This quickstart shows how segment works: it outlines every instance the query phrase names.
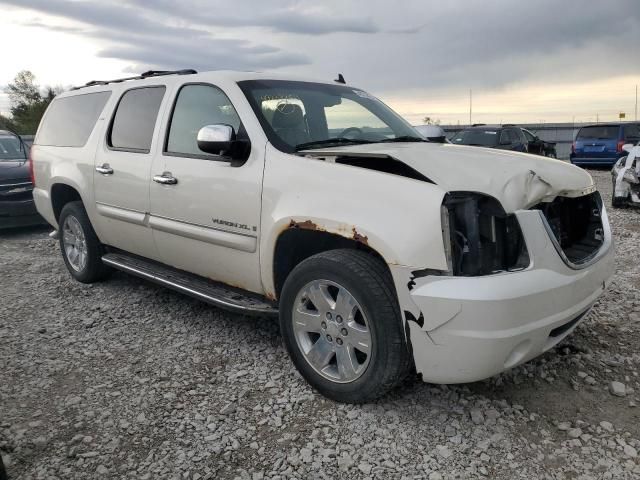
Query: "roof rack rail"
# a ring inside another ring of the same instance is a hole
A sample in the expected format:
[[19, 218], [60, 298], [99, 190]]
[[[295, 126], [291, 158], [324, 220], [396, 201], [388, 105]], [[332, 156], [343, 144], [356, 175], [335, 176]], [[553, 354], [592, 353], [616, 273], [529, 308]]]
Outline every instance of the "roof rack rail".
[[512, 123], [508, 123], [506, 124], [502, 124], [502, 127], [516, 127], [517, 125]]
[[160, 76], [171, 75], [184, 75], [195, 74], [198, 72], [193, 69], [183, 69], [181, 70], [176, 70], [172, 71], [166, 70], [150, 70], [137, 76], [127, 77], [110, 80], [97, 80], [89, 81], [84, 85], [71, 88], [71, 90], [75, 90], [87, 87], [99, 85], [106, 85], [112, 83], [120, 83], [126, 81], [143, 79]]
[[470, 126], [474, 127], [481, 126], [486, 126], [486, 123], [475, 123]]

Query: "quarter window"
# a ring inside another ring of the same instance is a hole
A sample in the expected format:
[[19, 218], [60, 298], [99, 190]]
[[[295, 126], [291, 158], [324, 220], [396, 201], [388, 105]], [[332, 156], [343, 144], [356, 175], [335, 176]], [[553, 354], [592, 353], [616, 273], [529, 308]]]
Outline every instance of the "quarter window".
[[81, 147], [85, 145], [111, 93], [110, 91], [92, 93], [55, 98], [46, 112], [34, 143], [39, 145], [73, 147]]
[[153, 133], [159, 109], [165, 90], [164, 86], [131, 89], [124, 93], [119, 102], [112, 124], [108, 142], [111, 148], [142, 153], [146, 153], [150, 151]]
[[192, 84], [183, 86], [178, 94], [171, 120], [165, 151], [171, 154], [201, 156], [207, 154], [199, 149], [197, 143], [197, 135], [199, 130], [206, 125], [221, 124], [231, 125], [236, 133], [239, 131], [241, 123], [240, 119], [230, 100], [223, 91], [216, 87], [209, 85]]

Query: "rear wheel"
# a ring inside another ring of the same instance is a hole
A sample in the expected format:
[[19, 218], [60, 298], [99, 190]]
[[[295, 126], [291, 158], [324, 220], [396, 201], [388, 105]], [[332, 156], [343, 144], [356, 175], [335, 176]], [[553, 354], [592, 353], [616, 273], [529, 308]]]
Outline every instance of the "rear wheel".
[[327, 397], [340, 402], [359, 403], [375, 400], [386, 393], [405, 378], [411, 364], [393, 285], [388, 271], [383, 262], [369, 254], [353, 250], [334, 250], [315, 255], [300, 263], [289, 275], [283, 288], [280, 304], [280, 324], [285, 345], [297, 369], [314, 388]]
[[75, 279], [83, 283], [92, 283], [104, 279], [111, 273], [111, 269], [102, 263], [101, 259], [104, 252], [104, 248], [94, 231], [82, 202], [76, 201], [67, 203], [63, 208], [59, 218], [59, 240], [61, 252], [67, 269]]

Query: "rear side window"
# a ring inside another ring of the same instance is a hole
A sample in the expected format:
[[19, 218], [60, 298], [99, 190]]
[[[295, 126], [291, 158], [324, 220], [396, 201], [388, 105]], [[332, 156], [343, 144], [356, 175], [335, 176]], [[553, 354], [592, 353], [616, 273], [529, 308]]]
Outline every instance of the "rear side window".
[[578, 134], [578, 138], [585, 139], [617, 139], [619, 131], [619, 126], [615, 125], [601, 125], [595, 126], [583, 127]]
[[111, 91], [106, 92], [90, 93], [59, 98], [54, 99], [46, 112], [34, 143], [38, 145], [73, 147], [81, 147], [85, 145], [111, 93]]
[[624, 140], [629, 140], [635, 142], [640, 141], [640, 125], [636, 124], [630, 125], [624, 125]]
[[140, 153], [149, 153], [154, 129], [158, 113], [165, 91], [165, 86], [130, 89], [122, 95], [115, 112], [108, 137], [108, 144], [112, 149], [130, 151]]
[[235, 132], [239, 131], [241, 122], [237, 112], [224, 92], [218, 88], [210, 85], [193, 84], [183, 86], [178, 95], [173, 112], [165, 151], [169, 153], [198, 156], [206, 154], [197, 147], [197, 135], [199, 130], [206, 125], [219, 124], [224, 124], [232, 126]]
[[518, 131], [516, 130], [509, 130], [510, 137], [511, 139], [511, 143], [522, 143], [522, 139]]

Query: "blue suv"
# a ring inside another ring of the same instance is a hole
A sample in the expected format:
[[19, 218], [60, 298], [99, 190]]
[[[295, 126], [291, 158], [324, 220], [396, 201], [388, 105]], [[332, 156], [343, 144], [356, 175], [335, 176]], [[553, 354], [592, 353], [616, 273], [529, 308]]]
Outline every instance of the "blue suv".
[[636, 144], [640, 139], [640, 124], [632, 123], [610, 123], [585, 126], [579, 130], [572, 147], [570, 158], [571, 163], [578, 165], [605, 165], [610, 166], [616, 163], [619, 159], [627, 154], [622, 148], [624, 144], [631, 143]]

